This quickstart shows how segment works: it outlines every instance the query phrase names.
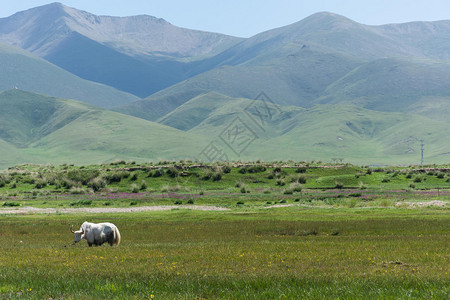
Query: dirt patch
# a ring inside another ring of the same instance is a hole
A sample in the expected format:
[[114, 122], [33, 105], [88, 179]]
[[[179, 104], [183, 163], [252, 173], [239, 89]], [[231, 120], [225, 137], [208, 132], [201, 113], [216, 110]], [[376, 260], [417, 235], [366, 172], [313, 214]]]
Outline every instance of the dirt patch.
[[287, 207], [298, 206], [294, 204], [275, 204], [277, 205], [273, 205], [265, 207], [266, 209], [275, 208], [280, 208]]
[[430, 206], [441, 207], [445, 207], [447, 206], [447, 202], [436, 200], [432, 200], [434, 201], [415, 202], [397, 202], [396, 204], [397, 206], [408, 205], [411, 207], [426, 207]]
[[25, 207], [0, 209], [0, 214], [40, 214], [63, 213], [68, 213], [66, 214], [75, 213], [129, 213], [134, 212], [157, 211], [165, 211], [175, 209], [185, 209], [207, 211], [225, 211], [230, 210], [227, 208], [212, 206], [186, 205], [175, 205], [171, 206], [148, 206], [138, 207], [116, 208], [113, 207], [109, 208], [90, 208], [86, 207], [80, 208], [63, 208], [59, 209], [53, 208], [43, 208], [45, 209], [31, 207], [27, 206]]

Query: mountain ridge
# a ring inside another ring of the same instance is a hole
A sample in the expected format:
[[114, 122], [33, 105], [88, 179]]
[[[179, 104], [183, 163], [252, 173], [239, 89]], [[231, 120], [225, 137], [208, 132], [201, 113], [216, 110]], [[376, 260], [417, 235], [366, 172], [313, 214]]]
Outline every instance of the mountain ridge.
[[140, 98], [116, 89], [112, 87], [85, 80], [43, 59], [36, 56], [29, 52], [11, 45], [0, 42], [0, 90], [8, 90], [16, 86], [20, 89], [50, 95], [56, 97], [76, 99], [88, 103], [102, 107], [109, 108], [119, 105], [139, 100]]

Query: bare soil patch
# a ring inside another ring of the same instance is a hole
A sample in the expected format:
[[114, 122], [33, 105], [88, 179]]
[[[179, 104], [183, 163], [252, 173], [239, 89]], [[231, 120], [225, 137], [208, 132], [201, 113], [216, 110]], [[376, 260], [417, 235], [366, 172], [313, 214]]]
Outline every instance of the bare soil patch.
[[0, 208], [0, 214], [40, 214], [63, 213], [129, 213], [134, 212], [157, 211], [165, 211], [175, 209], [185, 209], [207, 211], [226, 211], [230, 209], [214, 206], [186, 205], [171, 205], [169, 206], [152, 206], [132, 207], [122, 208], [106, 207], [108, 208], [102, 207], [96, 208], [92, 207], [74, 208], [38, 208], [26, 206], [27, 207], [9, 208]]

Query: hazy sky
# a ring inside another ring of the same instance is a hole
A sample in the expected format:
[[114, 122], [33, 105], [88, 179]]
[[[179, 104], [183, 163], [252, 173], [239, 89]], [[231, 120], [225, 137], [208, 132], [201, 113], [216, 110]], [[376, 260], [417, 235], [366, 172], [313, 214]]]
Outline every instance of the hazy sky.
[[[316, 12], [327, 11], [343, 15], [360, 23], [375, 25], [390, 23], [399, 23], [411, 21], [429, 21], [450, 19], [450, 0], [156, 0], [61, 0], [60, 2], [68, 6], [87, 11], [99, 15], [128, 16], [132, 15], [145, 14], [162, 18], [175, 25], [186, 28], [217, 32], [238, 36], [248, 37], [266, 30], [294, 23]], [[10, 16], [15, 12], [50, 3], [55, 1], [35, 0], [0, 0], [0, 17]]]

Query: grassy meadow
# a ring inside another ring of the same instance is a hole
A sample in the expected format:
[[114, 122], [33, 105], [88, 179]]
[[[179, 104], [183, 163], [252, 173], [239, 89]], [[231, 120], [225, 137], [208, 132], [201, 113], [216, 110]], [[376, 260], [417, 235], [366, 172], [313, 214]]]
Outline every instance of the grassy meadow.
[[[134, 163], [117, 162], [113, 164], [89, 166], [47, 166], [25, 165], [10, 169], [0, 174], [0, 299], [311, 299], [335, 298], [344, 299], [447, 299], [449, 292], [449, 223], [448, 202], [450, 197], [447, 166], [369, 168], [349, 165], [297, 164], [292, 163], [208, 165], [199, 166], [188, 162], [138, 165]], [[79, 226], [85, 221], [96, 222], [110, 221], [117, 225], [122, 235], [122, 242], [117, 248], [106, 245], [90, 248], [84, 241], [72, 246], [73, 236], [69, 231], [70, 225]], [[124, 213], [94, 213], [77, 209], [144, 206], [168, 206], [170, 210]], [[75, 209], [70, 213], [32, 213], [28, 212], [6, 213], [2, 210], [20, 210], [27, 206], [38, 208]], [[201, 205], [227, 209], [222, 211], [203, 211], [187, 209]], [[431, 205], [430, 201], [439, 202], [439, 206]]]

